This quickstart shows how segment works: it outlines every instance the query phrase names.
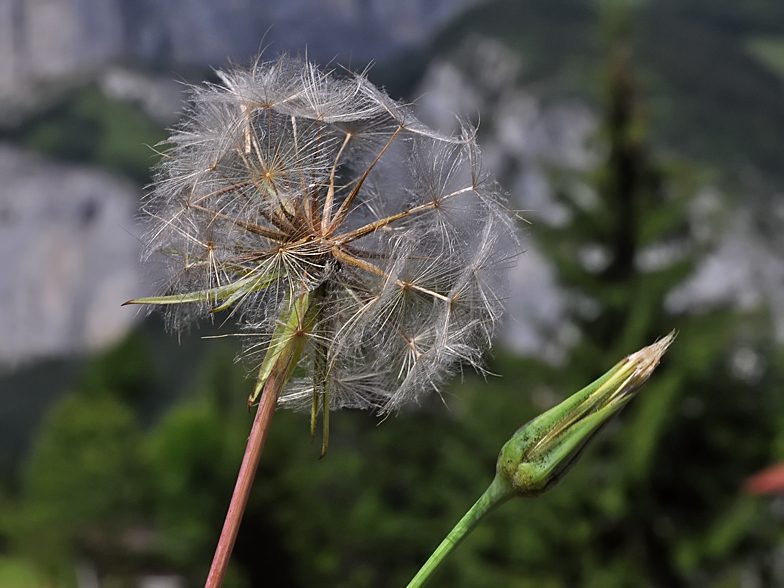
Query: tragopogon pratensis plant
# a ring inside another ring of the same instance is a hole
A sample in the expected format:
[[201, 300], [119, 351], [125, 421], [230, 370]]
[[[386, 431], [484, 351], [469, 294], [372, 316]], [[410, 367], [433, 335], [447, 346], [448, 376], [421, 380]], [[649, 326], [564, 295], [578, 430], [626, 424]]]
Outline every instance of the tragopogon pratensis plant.
[[[514, 223], [496, 183], [483, 171], [473, 129], [464, 124], [461, 135], [449, 138], [427, 128], [416, 119], [409, 108], [391, 99], [360, 74], [335, 75], [297, 58], [283, 57], [276, 61], [256, 63], [252, 68], [217, 72], [222, 84], [193, 88], [187, 120], [173, 133], [143, 211], [146, 224], [144, 258], [162, 263], [166, 277], [163, 295], [130, 302], [166, 306], [169, 326], [178, 330], [193, 319], [226, 310], [240, 319], [247, 342], [245, 355], [258, 361], [258, 379], [249, 404], [264, 390], [270, 415], [276, 404], [311, 410], [311, 436], [320, 411], [324, 417], [322, 453], [327, 450], [328, 410], [343, 407], [367, 408], [385, 414], [432, 391], [439, 391], [446, 378], [466, 364], [478, 368], [501, 311], [499, 284], [502, 271], [518, 252]], [[295, 365], [302, 367], [307, 376], [291, 378]]]
[[[250, 70], [218, 71], [223, 84], [194, 88], [188, 119], [172, 135], [153, 188], [144, 205], [146, 259], [161, 261], [167, 276], [165, 296], [133, 302], [169, 305], [168, 324], [178, 330], [192, 319], [229, 308], [241, 318], [247, 337], [246, 355], [263, 359], [286, 343], [281, 336], [302, 333], [301, 351], [308, 376], [289, 382], [278, 403], [299, 408], [321, 403], [321, 409], [347, 407], [369, 408], [385, 413], [438, 388], [462, 363], [478, 367], [500, 313], [499, 272], [513, 254], [514, 228], [495, 183], [484, 174], [472, 130], [465, 125], [461, 137], [443, 137], [420, 124], [407, 107], [395, 102], [360, 75], [336, 76], [297, 59], [285, 58], [257, 64]], [[275, 337], [276, 329], [291, 320], [299, 324]]]

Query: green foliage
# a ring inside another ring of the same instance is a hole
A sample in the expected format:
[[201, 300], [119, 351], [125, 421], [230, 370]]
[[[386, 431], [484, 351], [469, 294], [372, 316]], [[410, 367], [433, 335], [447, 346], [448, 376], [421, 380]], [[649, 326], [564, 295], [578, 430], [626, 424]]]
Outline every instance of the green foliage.
[[132, 405], [144, 400], [159, 378], [157, 373], [158, 369], [146, 338], [141, 331], [133, 331], [115, 347], [95, 358], [87, 368], [82, 378], [80, 390], [89, 395], [105, 393], [108, 389], [121, 399]]
[[60, 588], [66, 584], [52, 584], [36, 567], [26, 560], [19, 558], [0, 557], [0, 586], [7, 588], [41, 588], [43, 587]]
[[[151, 467], [150, 490], [155, 522], [162, 535], [156, 549], [165, 565], [189, 578], [195, 586], [206, 576], [243, 454], [251, 419], [242, 409], [247, 391], [247, 384], [225, 355], [218, 352], [199, 378], [202, 383], [194, 399], [177, 406], [150, 432], [145, 446]], [[240, 571], [231, 567], [224, 585], [228, 588], [246, 585]]]
[[144, 467], [140, 453], [141, 437], [132, 412], [109, 393], [87, 397], [77, 394], [66, 395], [48, 414], [41, 433], [32, 452], [26, 478], [26, 499], [22, 508], [4, 521], [21, 550], [50, 570], [66, 573], [73, 558], [88, 557], [99, 566], [115, 567], [123, 560], [128, 538], [125, 534], [132, 526], [143, 500]]
[[144, 183], [149, 182], [149, 170], [159, 157], [150, 147], [165, 139], [166, 135], [161, 127], [150, 120], [136, 107], [106, 98], [96, 86], [88, 86], [74, 91], [44, 112], [25, 121], [19, 127], [3, 132], [2, 137], [20, 143], [24, 146], [58, 158], [74, 161], [94, 163], [125, 174]]
[[763, 36], [755, 36], [748, 40], [747, 47], [749, 53], [776, 74], [780, 77], [784, 78], [784, 36], [779, 35], [771, 37]]
[[[219, 345], [211, 362], [194, 378], [199, 383], [194, 399], [181, 405], [145, 435], [140, 429], [135, 408], [144, 408], [149, 391], [157, 388], [162, 375], [155, 367], [149, 339], [136, 331], [114, 348], [93, 360], [87, 367], [78, 387], [55, 404], [46, 415], [29, 460], [21, 499], [4, 498], [0, 516], [0, 529], [25, 559], [9, 563], [8, 574], [34, 573], [68, 586], [74, 583], [74, 563], [85, 560], [94, 565], [101, 580], [121, 586], [135, 586], [142, 571], [163, 569], [202, 580], [207, 570], [242, 455], [250, 419], [244, 411], [245, 380], [231, 364], [232, 349], [223, 354]], [[245, 586], [242, 572], [232, 568], [225, 584], [227, 588]]]

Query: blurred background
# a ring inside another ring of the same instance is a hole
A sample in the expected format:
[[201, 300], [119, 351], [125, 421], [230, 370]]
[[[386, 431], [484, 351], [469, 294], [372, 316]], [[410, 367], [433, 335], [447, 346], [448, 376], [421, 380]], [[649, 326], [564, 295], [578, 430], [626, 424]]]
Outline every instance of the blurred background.
[[220, 331], [208, 322], [180, 336], [165, 334], [161, 320], [119, 304], [155, 291], [154, 280], [139, 263], [135, 213], [158, 156], [153, 148], [180, 117], [186, 84], [215, 79], [214, 68], [289, 51], [326, 65], [364, 69], [395, 98], [412, 102], [423, 121], [446, 132], [457, 128], [456, 113], [477, 123], [485, 164], [509, 191], [510, 207], [524, 215], [525, 252], [512, 274], [508, 321], [489, 362], [488, 380], [468, 373], [431, 401], [386, 419], [348, 410], [333, 415], [330, 451], [322, 461], [308, 437], [309, 415], [279, 411], [273, 424], [232, 562], [226, 588], [330, 586], [402, 587], [491, 480], [497, 451], [519, 426], [604, 372], [621, 358], [676, 328], [679, 336], [642, 394], [606, 430], [558, 489], [534, 501], [509, 502], [483, 522], [431, 582], [441, 587], [784, 587], [784, 497], [746, 481], [784, 458], [784, 6], [779, 0], [494, 0], [303, 0], [211, 2], [207, 0], [0, 0], [0, 245], [0, 514], [0, 586], [7, 588], [188, 588], [204, 582], [252, 421], [244, 406], [251, 385], [232, 338], [206, 339]]

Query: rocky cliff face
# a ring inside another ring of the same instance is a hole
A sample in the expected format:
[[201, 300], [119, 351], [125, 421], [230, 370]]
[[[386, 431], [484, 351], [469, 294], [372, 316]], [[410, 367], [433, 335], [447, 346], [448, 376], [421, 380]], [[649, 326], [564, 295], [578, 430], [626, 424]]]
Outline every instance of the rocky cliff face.
[[30, 88], [37, 83], [83, 75], [116, 61], [173, 66], [216, 66], [230, 58], [244, 60], [269, 44], [272, 51], [308, 52], [311, 58], [325, 62], [339, 56], [341, 62], [363, 63], [385, 57], [394, 51], [423, 44], [438, 28], [477, 0], [282, 0], [276, 1], [236, 0], [213, 2], [209, 0], [4, 0], [0, 4], [0, 100], [29, 95]]
[[107, 174], [88, 168], [54, 163], [7, 145], [0, 145], [0, 249], [4, 252], [0, 262], [0, 334], [0, 365], [12, 365], [38, 357], [64, 355], [106, 346], [124, 334], [138, 313], [120, 306], [124, 301], [146, 292], [138, 264], [138, 242], [134, 232], [135, 203], [138, 199], [137, 188]]

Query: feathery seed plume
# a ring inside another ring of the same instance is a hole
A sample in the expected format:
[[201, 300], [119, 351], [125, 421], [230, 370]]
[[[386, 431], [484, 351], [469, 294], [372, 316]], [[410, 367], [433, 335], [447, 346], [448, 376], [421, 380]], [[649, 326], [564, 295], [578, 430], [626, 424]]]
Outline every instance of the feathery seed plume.
[[501, 274], [519, 252], [514, 220], [505, 207], [499, 186], [483, 172], [473, 129], [464, 124], [461, 136], [445, 137], [420, 124], [408, 107], [392, 100], [360, 74], [326, 72], [301, 59], [285, 56], [275, 61], [259, 61], [251, 68], [217, 72], [222, 83], [192, 88], [188, 118], [174, 131], [143, 209], [146, 226], [144, 259], [162, 263], [167, 280], [161, 296], [130, 302], [166, 306], [169, 327], [179, 330], [191, 320], [227, 309], [239, 318], [247, 336], [246, 355], [259, 358], [259, 379], [251, 400], [256, 399], [276, 359], [285, 356], [305, 367], [306, 377], [289, 380], [278, 404], [321, 411], [343, 407], [370, 408], [384, 414], [439, 388], [446, 378], [466, 363], [478, 368], [501, 311]]

